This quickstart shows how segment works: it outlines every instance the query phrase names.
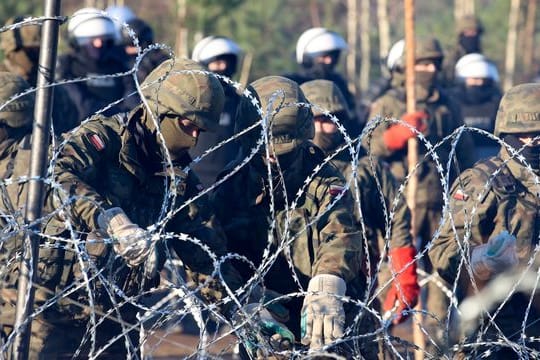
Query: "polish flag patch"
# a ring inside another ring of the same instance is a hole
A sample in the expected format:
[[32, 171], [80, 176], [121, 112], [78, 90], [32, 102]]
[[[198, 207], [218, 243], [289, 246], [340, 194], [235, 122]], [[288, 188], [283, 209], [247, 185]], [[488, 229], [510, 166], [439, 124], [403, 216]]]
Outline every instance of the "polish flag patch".
[[460, 189], [459, 189], [454, 193], [453, 198], [457, 200], [466, 201], [469, 197], [470, 196], [466, 194]]
[[345, 188], [343, 186], [337, 185], [330, 185], [329, 190], [330, 195], [333, 196], [337, 196], [343, 192]]
[[101, 139], [99, 135], [92, 133], [91, 133], [87, 135], [87, 138], [97, 151], [103, 151], [105, 148], [105, 142]]

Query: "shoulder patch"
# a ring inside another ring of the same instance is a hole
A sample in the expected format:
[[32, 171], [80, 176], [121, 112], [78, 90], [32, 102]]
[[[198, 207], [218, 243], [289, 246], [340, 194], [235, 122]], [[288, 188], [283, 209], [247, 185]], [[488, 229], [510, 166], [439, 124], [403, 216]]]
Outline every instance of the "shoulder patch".
[[87, 138], [97, 151], [101, 151], [100, 152], [104, 150], [106, 146], [105, 142], [102, 140], [100, 136], [94, 133], [89, 133], [85, 135]]
[[459, 189], [454, 193], [453, 198], [457, 200], [464, 201], [468, 200], [469, 196], [460, 189]]
[[329, 190], [330, 195], [334, 197], [340, 195], [345, 189], [345, 187], [340, 185], [330, 185]]

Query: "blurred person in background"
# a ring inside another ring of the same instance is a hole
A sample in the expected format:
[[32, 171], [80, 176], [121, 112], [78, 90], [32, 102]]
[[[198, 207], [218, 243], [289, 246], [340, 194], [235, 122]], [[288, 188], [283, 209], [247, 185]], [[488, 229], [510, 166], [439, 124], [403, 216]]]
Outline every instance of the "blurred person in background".
[[[237, 71], [242, 50], [238, 44], [229, 38], [221, 36], [209, 36], [199, 41], [195, 46], [192, 53], [192, 59], [198, 62], [210, 71], [222, 76], [232, 78]], [[240, 98], [235, 87], [220, 78], [225, 94], [225, 102], [224, 109], [220, 116], [219, 125], [215, 132], [201, 134], [198, 142], [191, 152], [194, 157], [201, 155], [208, 149], [233, 136], [235, 132], [235, 120], [237, 108]], [[214, 183], [218, 175], [230, 161], [234, 160], [238, 153], [239, 147], [238, 141], [235, 140], [226, 144], [208, 155], [193, 167], [198, 174], [203, 184], [207, 187]]]
[[[464, 122], [467, 126], [478, 128], [493, 134], [495, 124], [495, 120], [500, 100], [502, 95], [499, 86], [499, 75], [495, 64], [490, 61], [482, 55], [477, 53], [464, 55], [457, 63], [455, 69], [455, 85], [451, 90], [451, 94], [460, 107]], [[476, 148], [475, 155], [475, 161], [496, 155], [500, 148], [499, 144], [487, 136], [474, 132], [471, 133]]]
[[[25, 79], [31, 87], [36, 87], [38, 71], [40, 46], [41, 46], [41, 24], [26, 24], [0, 33], [0, 48], [4, 54], [4, 59], [0, 67], [4, 71], [8, 71], [18, 75]], [[78, 110], [66, 91], [64, 85], [54, 86], [54, 91], [52, 111], [52, 116], [55, 134], [59, 135], [77, 126], [81, 120], [78, 113]], [[16, 16], [11, 18], [6, 22], [5, 26], [13, 25], [21, 22], [31, 16]]]

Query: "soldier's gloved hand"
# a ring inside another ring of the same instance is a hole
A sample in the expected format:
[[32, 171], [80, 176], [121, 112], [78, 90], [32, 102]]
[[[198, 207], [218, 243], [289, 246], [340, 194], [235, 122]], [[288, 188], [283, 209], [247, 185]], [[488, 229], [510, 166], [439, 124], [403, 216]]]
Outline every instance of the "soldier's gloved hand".
[[115, 252], [125, 259], [129, 266], [135, 266], [139, 265], [145, 261], [151, 250], [151, 241], [150, 234], [145, 230], [133, 223], [131, 221], [121, 208], [116, 207], [104, 211], [99, 214], [97, 221], [101, 230], [106, 232], [110, 236], [114, 243], [113, 245]]
[[[404, 148], [408, 140], [416, 135], [409, 127], [399, 124], [394, 124], [385, 131], [383, 135], [383, 140], [388, 149], [393, 150], [400, 150]], [[426, 121], [428, 118], [428, 114], [423, 111], [416, 111], [416, 112], [404, 114], [401, 119], [403, 121], [411, 126], [420, 132], [426, 131]]]
[[327, 274], [320, 274], [312, 278], [309, 283], [307, 291], [309, 292], [304, 299], [303, 306], [301, 313], [301, 330], [302, 344], [310, 346], [310, 349], [320, 349], [322, 346], [342, 337], [345, 325], [345, 314], [342, 299], [346, 291], [346, 284], [344, 280], [338, 276]]
[[488, 242], [488, 243], [477, 246], [472, 250], [471, 259], [472, 270], [477, 278], [481, 280], [486, 280], [493, 276], [511, 268], [518, 264], [518, 261], [516, 249], [516, 240], [515, 236], [511, 235], [508, 231], [504, 230], [495, 236], [491, 237]]
[[258, 303], [252, 303], [243, 307], [234, 317], [235, 321], [247, 320], [252, 323], [255, 322], [258, 328], [253, 331], [248, 327], [245, 334], [248, 340], [245, 344], [246, 349], [250, 354], [252, 358], [259, 359], [279, 358], [274, 353], [288, 350], [292, 350], [295, 342], [294, 335], [284, 324], [276, 320], [270, 311], [263, 307]]
[[420, 290], [417, 279], [417, 269], [416, 262], [413, 261], [416, 255], [415, 247], [409, 246], [391, 249], [389, 255], [389, 259], [393, 273], [396, 273], [392, 286], [386, 296], [383, 306], [383, 310], [390, 315], [396, 311], [396, 317], [392, 320], [393, 324], [398, 324], [404, 321], [408, 317], [402, 312], [409, 308], [413, 308], [417, 302]]

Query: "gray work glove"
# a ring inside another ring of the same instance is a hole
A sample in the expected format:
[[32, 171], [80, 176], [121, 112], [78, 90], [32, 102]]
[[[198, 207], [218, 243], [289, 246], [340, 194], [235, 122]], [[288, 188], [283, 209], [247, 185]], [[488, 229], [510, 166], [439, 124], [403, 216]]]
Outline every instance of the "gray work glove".
[[301, 318], [302, 343], [315, 350], [322, 348], [322, 346], [342, 337], [345, 325], [345, 314], [341, 297], [345, 296], [346, 288], [346, 284], [344, 280], [338, 276], [327, 274], [320, 274], [312, 278], [308, 285], [308, 293], [304, 299]]
[[137, 266], [144, 262], [152, 250], [150, 234], [145, 230], [141, 228], [136, 224], [132, 223], [131, 221], [121, 208], [115, 207], [104, 211], [100, 213], [97, 220], [99, 228], [107, 233], [113, 241], [113, 246], [116, 253], [123, 257], [130, 267]]
[[518, 264], [518, 260], [516, 250], [516, 238], [505, 230], [489, 239], [488, 243], [477, 246], [472, 250], [471, 259], [472, 270], [476, 277], [481, 280], [487, 280], [492, 276], [503, 272], [513, 267]]

